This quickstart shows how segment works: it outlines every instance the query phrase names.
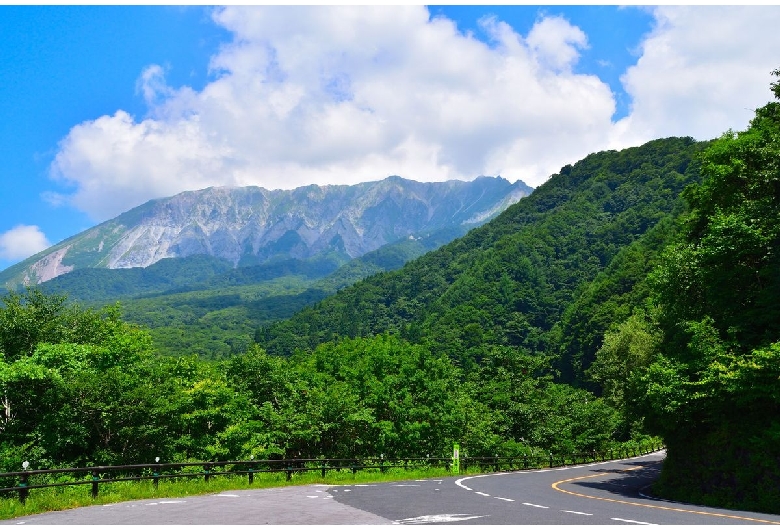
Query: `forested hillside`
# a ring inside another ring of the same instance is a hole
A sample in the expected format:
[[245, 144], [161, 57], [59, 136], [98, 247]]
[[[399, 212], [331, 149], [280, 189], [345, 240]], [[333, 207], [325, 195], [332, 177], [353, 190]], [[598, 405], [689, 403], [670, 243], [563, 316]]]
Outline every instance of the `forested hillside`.
[[271, 356], [256, 347], [227, 361], [207, 362], [192, 356], [169, 357], [155, 354], [150, 335], [139, 327], [122, 322], [115, 307], [90, 311], [67, 303], [65, 298], [30, 289], [3, 297], [0, 312], [0, 469], [16, 470], [27, 460], [33, 469], [151, 462], [158, 456], [164, 461], [298, 457], [331, 457], [448, 455], [456, 441], [472, 456], [607, 450], [621, 445], [612, 435], [619, 419], [617, 411], [585, 391], [551, 381], [542, 358], [528, 356], [509, 348], [492, 349], [479, 370], [465, 373], [445, 355], [396, 336], [381, 335], [321, 345], [312, 352], [287, 358]]
[[583, 375], [610, 324], [630, 315], [633, 304], [642, 300], [642, 283], [673, 230], [673, 219], [685, 209], [679, 192], [699, 178], [699, 165], [694, 157], [707, 145], [688, 138], [668, 138], [623, 151], [596, 153], [552, 176], [549, 181], [487, 225], [471, 231], [468, 235], [420, 258], [396, 272], [378, 275], [359, 283], [285, 321], [258, 329], [256, 340], [272, 354], [290, 355], [297, 349], [306, 350], [338, 337], [356, 337], [391, 332], [447, 355], [469, 371], [475, 369], [492, 346], [513, 347], [530, 354], [548, 356], [562, 372], [562, 382], [584, 383]]
[[158, 352], [172, 356], [194, 354], [204, 359], [220, 359], [246, 352], [259, 326], [289, 317], [298, 311], [359, 280], [376, 273], [398, 269], [408, 261], [465, 234], [469, 228], [457, 226], [402, 239], [365, 254], [342, 265], [338, 256], [327, 256], [305, 260], [287, 259], [265, 264], [235, 268], [227, 260], [205, 255], [164, 259], [146, 268], [112, 269], [80, 269], [41, 284], [40, 289], [46, 293], [67, 295], [69, 299], [96, 308], [121, 301], [121, 314], [124, 319], [148, 328]]
[[[684, 196], [691, 208], [681, 221], [681, 237], [666, 249], [649, 279], [650, 293], [646, 311], [636, 313], [607, 336], [593, 373], [610, 390], [611, 402], [625, 410], [625, 414], [645, 418], [646, 429], [665, 438], [669, 450], [658, 492], [689, 501], [763, 511], [780, 512], [780, 293], [780, 102], [776, 101], [758, 109], [747, 131], [726, 133], [705, 152], [702, 161], [703, 182], [686, 190]], [[776, 98], [780, 100], [780, 80], [771, 85]], [[772, 73], [780, 79], [780, 69]]]

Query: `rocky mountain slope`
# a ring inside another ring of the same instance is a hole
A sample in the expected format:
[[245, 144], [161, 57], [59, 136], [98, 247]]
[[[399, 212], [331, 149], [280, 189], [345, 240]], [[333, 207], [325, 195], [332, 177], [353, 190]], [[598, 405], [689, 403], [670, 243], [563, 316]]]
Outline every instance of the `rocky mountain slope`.
[[328, 255], [345, 262], [400, 239], [450, 227], [482, 224], [533, 190], [520, 181], [512, 183], [500, 177], [481, 177], [469, 182], [461, 181], [421, 183], [394, 176], [380, 181], [354, 185], [310, 186], [289, 190], [268, 190], [259, 187], [229, 188], [224, 187], [185, 192], [170, 198], [153, 200], [68, 239], [0, 273], [0, 285], [10, 288], [41, 283], [78, 269], [91, 268], [117, 269], [149, 266], [162, 259], [207, 255], [227, 260], [235, 266], [257, 265], [280, 259], [309, 259]]

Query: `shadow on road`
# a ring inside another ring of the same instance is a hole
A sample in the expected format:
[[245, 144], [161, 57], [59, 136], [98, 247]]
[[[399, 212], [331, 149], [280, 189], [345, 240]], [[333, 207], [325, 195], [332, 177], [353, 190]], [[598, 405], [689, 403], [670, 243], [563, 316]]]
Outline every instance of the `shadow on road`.
[[663, 459], [639, 462], [628, 462], [624, 464], [625, 470], [616, 471], [614, 467], [599, 469], [593, 469], [594, 473], [608, 473], [610, 474], [570, 482], [570, 484], [596, 491], [606, 491], [627, 499], [641, 499], [639, 492], [657, 480], [659, 476]]

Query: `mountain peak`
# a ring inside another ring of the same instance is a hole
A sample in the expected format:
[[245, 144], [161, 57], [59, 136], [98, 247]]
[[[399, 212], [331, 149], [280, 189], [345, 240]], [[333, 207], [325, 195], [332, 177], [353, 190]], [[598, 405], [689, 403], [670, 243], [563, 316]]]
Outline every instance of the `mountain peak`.
[[417, 182], [395, 175], [379, 181], [354, 185], [322, 186], [314, 184], [290, 190], [270, 190], [260, 187], [214, 187], [180, 193], [172, 197], [152, 200], [60, 243], [0, 273], [0, 284], [9, 288], [43, 282], [76, 269], [147, 267], [164, 258], [210, 255], [228, 260], [236, 266], [261, 263], [280, 258], [305, 259], [328, 253], [337, 253], [346, 261], [403, 238], [455, 226], [481, 224], [532, 191], [521, 182], [512, 184], [500, 177], [480, 177], [472, 181]]

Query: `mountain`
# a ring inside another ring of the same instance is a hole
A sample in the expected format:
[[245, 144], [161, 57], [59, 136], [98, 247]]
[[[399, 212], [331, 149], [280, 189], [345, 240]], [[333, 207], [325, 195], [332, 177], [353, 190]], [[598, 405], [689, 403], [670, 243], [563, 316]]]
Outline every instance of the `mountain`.
[[269, 190], [259, 187], [228, 188], [220, 187], [181, 193], [173, 197], [153, 200], [68, 239], [0, 273], [0, 285], [12, 290], [22, 285], [39, 284], [71, 272], [86, 269], [125, 269], [150, 266], [166, 258], [185, 258], [205, 255], [227, 262], [232, 267], [256, 266], [291, 259], [323, 262], [328, 272], [356, 257], [402, 239], [457, 227], [473, 227], [484, 223], [529, 193], [531, 189], [520, 181], [512, 183], [500, 177], [481, 177], [469, 182], [457, 181], [421, 183], [394, 176], [380, 181], [354, 185], [308, 186], [290, 190]]
[[589, 366], [608, 326], [624, 321], [643, 300], [642, 283], [674, 231], [674, 220], [685, 208], [680, 191], [700, 179], [698, 153], [709, 144], [688, 138], [670, 138], [652, 141], [640, 147], [596, 153], [563, 168], [530, 195], [488, 223], [392, 272], [379, 274], [350, 286], [285, 320], [258, 328], [255, 340], [271, 354], [288, 355], [340, 337], [366, 337], [389, 332], [429, 346], [473, 370], [495, 348], [509, 347], [535, 355], [551, 357], [563, 381], [585, 384], [584, 372]]

